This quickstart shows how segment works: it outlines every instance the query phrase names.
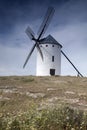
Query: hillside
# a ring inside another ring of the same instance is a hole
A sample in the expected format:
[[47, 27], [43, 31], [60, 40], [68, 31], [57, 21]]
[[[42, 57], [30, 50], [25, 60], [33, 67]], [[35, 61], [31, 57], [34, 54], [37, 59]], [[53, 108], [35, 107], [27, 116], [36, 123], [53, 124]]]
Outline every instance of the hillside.
[[18, 76], [13, 76], [9, 77], [0, 77], [0, 112], [3, 113], [7, 113], [7, 112], [15, 114], [19, 113], [19, 111], [23, 111], [23, 112], [28, 110], [32, 104], [37, 105], [38, 105], [38, 109], [42, 109], [46, 107], [54, 107], [55, 105], [68, 104], [73, 107], [78, 109], [82, 109], [86, 111], [87, 111], [87, 78], [73, 77], [68, 76], [64, 77], [65, 76], [59, 77], [61, 76], [47, 77], [43, 77], [25, 76], [26, 77]]

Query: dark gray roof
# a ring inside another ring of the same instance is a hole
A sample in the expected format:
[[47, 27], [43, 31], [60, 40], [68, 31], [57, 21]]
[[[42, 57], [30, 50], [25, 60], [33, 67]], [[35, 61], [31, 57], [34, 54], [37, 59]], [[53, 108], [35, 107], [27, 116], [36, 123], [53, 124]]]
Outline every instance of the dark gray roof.
[[40, 44], [55, 44], [60, 46], [61, 47], [63, 46], [55, 40], [51, 35], [48, 35], [48, 36], [40, 41]]

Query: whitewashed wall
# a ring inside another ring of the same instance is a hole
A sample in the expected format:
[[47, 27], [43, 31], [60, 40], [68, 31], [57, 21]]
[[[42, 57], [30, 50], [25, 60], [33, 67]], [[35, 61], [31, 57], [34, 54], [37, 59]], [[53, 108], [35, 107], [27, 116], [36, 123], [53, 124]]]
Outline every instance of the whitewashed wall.
[[[61, 73], [61, 46], [56, 44], [54, 44], [54, 47], [52, 46], [53, 44], [49, 44], [45, 43], [47, 44], [41, 44], [40, 47], [42, 51], [43, 55], [43, 62], [40, 55], [38, 51], [37, 52], [37, 57], [36, 72], [36, 76], [50, 76], [50, 69], [55, 69], [55, 75], [60, 75]], [[52, 56], [54, 56], [54, 62], [52, 62]], [[45, 46], [48, 45], [48, 47]]]

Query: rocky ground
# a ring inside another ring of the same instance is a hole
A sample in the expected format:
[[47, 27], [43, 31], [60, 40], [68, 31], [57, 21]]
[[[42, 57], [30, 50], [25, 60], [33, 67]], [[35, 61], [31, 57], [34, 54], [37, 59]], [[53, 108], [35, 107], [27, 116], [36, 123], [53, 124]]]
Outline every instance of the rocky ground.
[[42, 109], [46, 107], [53, 107], [56, 105], [67, 104], [75, 108], [80, 109], [85, 109], [83, 110], [87, 111], [87, 80], [86, 76], [85, 78], [66, 76], [65, 77], [63, 76], [43, 77], [25, 76], [12, 76], [10, 77], [0, 77], [0, 113], [10, 113], [14, 114], [20, 111], [26, 111], [33, 105], [37, 105], [38, 107], [38, 109]]

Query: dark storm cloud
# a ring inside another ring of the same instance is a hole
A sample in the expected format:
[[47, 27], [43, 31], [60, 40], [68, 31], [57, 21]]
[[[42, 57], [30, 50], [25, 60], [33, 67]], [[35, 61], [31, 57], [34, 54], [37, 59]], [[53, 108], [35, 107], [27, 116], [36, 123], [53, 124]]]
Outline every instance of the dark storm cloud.
[[[42, 21], [45, 13], [48, 7], [49, 6], [53, 6], [55, 9], [55, 15], [53, 22], [52, 21], [51, 26], [53, 23], [53, 28], [57, 26], [62, 26], [62, 27], [68, 24], [70, 24], [76, 22], [83, 22], [87, 21], [87, 0], [42, 0], [44, 1], [40, 0], [0, 0], [0, 38], [2, 38], [10, 34], [14, 33], [16, 27], [21, 25], [24, 26], [25, 24], [34, 25], [33, 22], [37, 23], [37, 21], [39, 26], [40, 25]], [[41, 21], [38, 22], [38, 20], [41, 19]], [[40, 24], [38, 23], [40, 22]]]
[[56, 5], [55, 7], [56, 11], [55, 18], [56, 23], [55, 21], [55, 27], [56, 25], [63, 26], [73, 23], [72, 24], [74, 23], [87, 22], [87, 0], [71, 0], [67, 2], [68, 3], [62, 4], [62, 5], [59, 9]]
[[39, 0], [0, 0], [0, 33], [3, 34], [11, 32], [15, 27], [15, 25], [20, 23], [27, 22], [25, 23], [30, 22], [33, 20], [33, 21], [37, 18], [39, 18], [39, 14], [41, 16], [40, 12], [42, 12], [46, 9], [47, 9], [48, 6], [53, 5], [55, 6], [56, 5], [58, 6], [62, 4], [67, 2], [69, 0], [43, 0], [45, 1]]
[[[26, 27], [27, 26], [24, 26], [29, 24], [31, 27], [34, 26], [33, 28], [34, 32], [36, 27], [36, 32], [37, 32], [40, 25], [43, 19], [44, 15], [45, 14], [48, 7], [49, 6], [53, 6], [55, 9], [55, 13], [51, 23], [51, 26], [49, 27], [47, 32], [49, 32], [53, 30], [56, 30], [56, 26], [58, 28], [63, 27], [75, 22], [83, 22], [87, 21], [87, 0], [51, 0], [43, 0], [45, 1], [39, 0], [0, 0], [0, 41], [3, 40], [7, 41], [6, 42], [2, 42], [7, 44], [8, 40], [6, 38], [10, 37], [14, 37], [16, 35], [19, 30], [19, 34], [17, 35], [20, 35], [20, 32], [24, 32]], [[13, 34], [14, 36], [11, 35]], [[38, 28], [37, 26], [38, 24]], [[15, 33], [16, 31], [16, 34]]]
[[1, 33], [5, 33], [6, 31], [6, 33], [13, 29], [16, 23], [18, 23], [22, 21], [26, 20], [27, 16], [27, 12], [31, 12], [29, 11], [30, 7], [29, 8], [26, 6], [30, 6], [29, 2], [27, 1], [25, 2], [21, 0], [22, 1], [18, 0], [12, 1], [14, 0], [10, 1], [12, 0], [6, 0], [8, 1], [4, 0], [2, 2], [1, 0], [0, 9], [0, 31]]

